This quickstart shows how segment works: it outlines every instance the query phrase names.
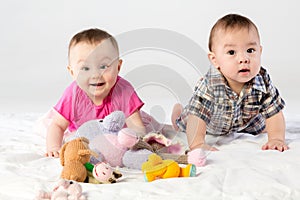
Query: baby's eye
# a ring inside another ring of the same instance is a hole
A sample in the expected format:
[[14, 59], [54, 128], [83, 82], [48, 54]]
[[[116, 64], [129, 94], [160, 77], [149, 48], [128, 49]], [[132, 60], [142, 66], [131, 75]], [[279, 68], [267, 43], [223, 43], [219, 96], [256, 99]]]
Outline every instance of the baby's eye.
[[99, 69], [103, 70], [108, 68], [110, 66], [106, 65], [102, 65], [98, 67]]
[[229, 50], [227, 53], [227, 54], [232, 55], [236, 54], [235, 53], [235, 51], [233, 50]]
[[81, 70], [83, 71], [87, 71], [91, 68], [84, 66], [80, 68], [82, 69]]
[[255, 49], [253, 48], [249, 48], [248, 50], [247, 48], [247, 53], [254, 53], [255, 51]]

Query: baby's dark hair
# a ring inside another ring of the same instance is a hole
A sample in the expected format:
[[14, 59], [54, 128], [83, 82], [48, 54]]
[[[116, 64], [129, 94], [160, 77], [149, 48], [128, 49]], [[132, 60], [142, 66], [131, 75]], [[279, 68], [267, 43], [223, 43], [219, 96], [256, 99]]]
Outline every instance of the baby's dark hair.
[[68, 47], [69, 53], [71, 47], [81, 42], [85, 42], [91, 44], [96, 44], [100, 43], [104, 40], [109, 39], [118, 52], [119, 52], [119, 50], [117, 42], [115, 38], [111, 35], [105, 31], [97, 28], [93, 28], [85, 30], [84, 30], [74, 35], [71, 40]]
[[209, 38], [209, 43], [208, 45], [209, 51], [212, 51], [213, 39], [215, 34], [217, 30], [222, 29], [225, 31], [227, 31], [227, 29], [232, 29], [237, 28], [241, 29], [244, 28], [248, 28], [249, 31], [249, 29], [254, 27], [257, 32], [259, 38], [259, 33], [257, 28], [255, 24], [249, 19], [246, 17], [236, 14], [228, 14], [218, 20], [214, 25], [211, 30]]

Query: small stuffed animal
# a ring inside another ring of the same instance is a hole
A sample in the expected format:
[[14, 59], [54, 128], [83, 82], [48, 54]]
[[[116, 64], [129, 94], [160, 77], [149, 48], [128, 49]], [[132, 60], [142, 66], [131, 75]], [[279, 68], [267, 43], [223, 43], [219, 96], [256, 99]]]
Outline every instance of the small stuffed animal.
[[82, 194], [82, 188], [80, 184], [74, 181], [72, 181], [61, 179], [57, 184], [53, 190], [52, 192], [39, 191], [38, 195], [35, 198], [35, 200], [59, 200], [57, 199], [64, 200], [71, 200], [69, 199], [78, 200], [86, 200], [86, 196]]
[[196, 169], [195, 165], [191, 164], [189, 164], [185, 167], [184, 168], [179, 166], [178, 163], [173, 160], [164, 160], [159, 156], [156, 154], [150, 154], [148, 160], [142, 164], [142, 172], [143, 170], [145, 180], [149, 182], [153, 181], [157, 179], [161, 179], [179, 177], [191, 177], [196, 176]]
[[94, 165], [90, 163], [86, 163], [85, 165], [88, 171], [89, 178], [88, 182], [91, 183], [99, 184], [116, 183], [118, 178], [122, 177], [122, 174], [119, 172], [113, 169], [109, 164], [104, 162], [101, 162]]
[[60, 158], [61, 164], [63, 167], [61, 174], [61, 178], [80, 182], [84, 182], [87, 176], [87, 171], [84, 165], [86, 163], [90, 161], [90, 155], [95, 155], [95, 153], [90, 150], [88, 145], [89, 143], [88, 139], [84, 138], [85, 137], [82, 137], [75, 139], [65, 143], [61, 149], [60, 154]]

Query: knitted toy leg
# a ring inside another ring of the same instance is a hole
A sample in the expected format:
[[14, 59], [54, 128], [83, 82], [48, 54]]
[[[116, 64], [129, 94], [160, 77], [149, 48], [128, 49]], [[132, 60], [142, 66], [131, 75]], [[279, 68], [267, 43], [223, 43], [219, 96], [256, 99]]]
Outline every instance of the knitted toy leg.
[[169, 159], [173, 160], [180, 164], [188, 164], [188, 155], [180, 155], [165, 153], [159, 153], [158, 155], [164, 160]]
[[131, 149], [131, 150], [138, 151], [136, 150], [146, 149], [150, 151], [154, 152], [154, 150], [152, 146], [146, 142], [142, 140], [144, 139], [140, 138], [137, 142]]
[[123, 165], [126, 167], [134, 169], [141, 169], [142, 164], [147, 161], [149, 155], [153, 153], [152, 152], [148, 150], [144, 149], [140, 149], [142, 150], [133, 151], [135, 150], [129, 150], [126, 152], [125, 153], [123, 157]]
[[147, 113], [143, 111], [140, 111], [140, 114], [147, 133], [150, 132], [154, 132], [158, 131], [161, 132], [164, 126], [164, 124], [159, 123], [156, 119]]

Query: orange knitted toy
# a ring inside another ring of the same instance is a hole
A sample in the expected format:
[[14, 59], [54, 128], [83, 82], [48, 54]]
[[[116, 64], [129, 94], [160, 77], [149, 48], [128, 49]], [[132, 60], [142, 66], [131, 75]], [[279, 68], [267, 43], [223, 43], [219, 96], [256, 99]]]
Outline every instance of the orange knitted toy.
[[75, 181], [82, 182], [86, 179], [87, 175], [87, 171], [84, 165], [86, 163], [90, 161], [90, 155], [94, 155], [95, 153], [94, 152], [90, 150], [88, 145], [89, 143], [88, 139], [84, 138], [85, 137], [81, 137], [76, 139], [75, 139], [65, 143], [61, 149], [60, 154], [60, 158], [61, 164], [63, 167], [62, 173], [61, 174], [61, 178]]

